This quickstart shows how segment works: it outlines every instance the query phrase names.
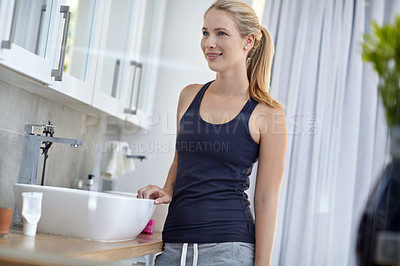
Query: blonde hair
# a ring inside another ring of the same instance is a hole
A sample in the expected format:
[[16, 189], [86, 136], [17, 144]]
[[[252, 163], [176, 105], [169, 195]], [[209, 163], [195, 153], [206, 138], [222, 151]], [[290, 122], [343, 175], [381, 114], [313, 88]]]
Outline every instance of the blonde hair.
[[269, 91], [270, 87], [271, 71], [274, 52], [274, 46], [272, 37], [269, 31], [262, 25], [260, 25], [259, 20], [254, 10], [246, 4], [238, 1], [230, 0], [217, 0], [209, 7], [204, 16], [204, 18], [211, 9], [223, 10], [230, 13], [234, 19], [234, 21], [240, 33], [243, 38], [251, 34], [255, 36], [254, 44], [248, 55], [247, 66], [247, 75], [249, 82], [249, 88], [250, 96], [259, 102], [264, 102], [273, 107], [284, 107], [283, 105], [271, 97]]

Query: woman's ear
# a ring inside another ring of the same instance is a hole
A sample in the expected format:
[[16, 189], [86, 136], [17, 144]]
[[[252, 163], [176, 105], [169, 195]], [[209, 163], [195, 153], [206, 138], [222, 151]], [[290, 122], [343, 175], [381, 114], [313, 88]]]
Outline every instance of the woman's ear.
[[252, 50], [250, 49], [254, 46], [255, 38], [254, 34], [250, 34], [246, 36], [244, 40], [244, 50]]

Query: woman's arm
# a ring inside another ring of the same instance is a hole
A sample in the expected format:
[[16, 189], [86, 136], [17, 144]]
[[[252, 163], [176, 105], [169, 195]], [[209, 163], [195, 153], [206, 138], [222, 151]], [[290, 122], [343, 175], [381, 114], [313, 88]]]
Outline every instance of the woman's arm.
[[287, 142], [286, 121], [284, 113], [282, 109], [268, 108], [267, 112], [263, 112], [257, 120], [260, 136], [260, 148], [258, 168], [256, 180], [256, 185], [254, 198], [255, 210], [256, 243], [255, 266], [261, 266], [270, 265], [275, 235], [279, 195], [283, 176]]
[[[169, 170], [166, 181], [162, 190], [159, 186], [149, 185], [138, 190], [138, 198], [155, 199], [155, 204], [166, 204], [171, 202], [173, 193], [176, 176], [177, 168], [177, 152], [175, 151], [174, 159]], [[183, 115], [186, 111], [190, 104], [201, 87], [201, 85], [197, 84], [193, 84], [186, 87], [181, 91], [178, 103], [177, 112], [177, 133], [179, 132], [180, 126], [180, 121]]]
[[138, 198], [151, 199], [155, 199], [154, 203], [157, 205], [162, 204], [166, 204], [171, 202], [173, 193], [176, 175], [177, 161], [177, 153], [175, 152], [174, 160], [173, 161], [169, 170], [167, 178], [164, 186], [162, 190], [159, 186], [152, 185], [148, 185], [138, 190], [138, 195], [137, 196]]

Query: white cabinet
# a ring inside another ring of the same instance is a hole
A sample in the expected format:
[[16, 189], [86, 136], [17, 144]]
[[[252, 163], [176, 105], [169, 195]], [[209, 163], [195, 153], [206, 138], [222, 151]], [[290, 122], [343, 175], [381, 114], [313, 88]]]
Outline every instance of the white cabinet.
[[1, 0], [1, 13], [6, 12], [5, 16], [1, 18], [2, 22], [0, 54], [1, 64], [15, 71], [23, 74], [47, 84], [53, 83], [50, 75], [52, 68], [51, 60], [53, 55], [47, 48], [47, 44], [50, 31], [50, 24], [53, 4], [53, 0], [34, 0], [30, 1], [12, 0]]
[[148, 120], [147, 114], [151, 112], [157, 74], [160, 45], [166, 0], [114, 0], [107, 2], [105, 9], [108, 11], [104, 21], [97, 72], [97, 77], [93, 97], [93, 106], [98, 107], [105, 106], [108, 113], [126, 121], [145, 127]]
[[141, 33], [136, 40], [136, 50], [130, 52], [131, 60], [134, 64], [135, 68], [132, 74], [131, 82], [126, 87], [125, 96], [118, 109], [117, 117], [123, 120], [134, 121], [138, 121], [141, 126], [146, 127], [151, 118], [149, 116], [153, 109], [154, 95], [156, 91], [156, 86], [159, 62], [159, 58], [161, 47], [162, 34], [166, 4], [167, 0], [145, 0], [146, 4], [143, 11], [143, 16], [141, 26]]
[[96, 75], [98, 77], [95, 84], [92, 103], [94, 107], [101, 109], [114, 116], [116, 116], [120, 101], [124, 96], [124, 87], [128, 84], [129, 74], [133, 68], [129, 59], [129, 51], [132, 46], [136, 49], [136, 44], [132, 41], [137, 37], [139, 28], [137, 24], [140, 20], [142, 6], [145, 1], [135, 0], [115, 0], [106, 2], [104, 21], [102, 34], [101, 38], [100, 53]]
[[45, 84], [52, 90], [59, 92], [124, 120], [139, 124], [138, 115], [151, 112], [162, 32], [161, 33], [166, 0], [4, 0], [0, 0], [0, 65]]
[[[56, 10], [69, 9], [68, 13], [69, 19], [65, 19], [65, 13], [57, 12], [54, 18], [55, 22], [54, 35], [51, 43], [56, 44], [54, 48], [56, 57], [53, 62], [54, 68], [61, 72], [62, 77], [56, 78], [51, 87], [84, 103], [91, 104], [93, 88], [95, 80], [96, 69], [100, 39], [100, 35], [102, 28], [102, 21], [104, 10], [104, 1], [94, 0], [66, 0], [64, 1], [59, 1], [55, 8]], [[67, 20], [64, 24], [62, 20]], [[66, 32], [68, 35], [66, 39]]]
[[20, 73], [40, 81], [54, 89], [85, 103], [90, 104], [92, 99], [92, 93], [95, 75], [95, 69], [97, 56], [96, 52], [99, 42], [97, 31], [101, 30], [101, 18], [103, 10], [101, 1], [91, 0], [33, 0], [29, 1], [17, 0], [1, 0], [10, 15], [3, 24], [2, 41], [3, 45], [0, 51], [1, 64]]
[[[12, 12], [14, 12], [14, 5], [17, 4], [13, 1], [5, 0], [0, 0], [0, 51], [1, 51], [2, 48], [9, 47], [11, 42], [10, 43], [10, 39], [14, 38], [10, 35], [13, 31], [11, 29], [12, 25], [14, 27], [15, 23], [15, 19], [16, 15]], [[1, 57], [0, 57], [0, 61], [3, 58]], [[0, 56], [2, 55], [1, 52]]]

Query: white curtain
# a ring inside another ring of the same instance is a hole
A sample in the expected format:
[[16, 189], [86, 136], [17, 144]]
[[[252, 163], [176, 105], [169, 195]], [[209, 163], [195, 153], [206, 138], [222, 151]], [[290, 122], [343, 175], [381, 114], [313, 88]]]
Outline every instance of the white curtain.
[[362, 63], [360, 43], [364, 32], [370, 31], [370, 22], [372, 18], [380, 24], [394, 21], [394, 15], [400, 13], [400, 0], [370, 0], [366, 1], [354, 0], [266, 0], [263, 23], [271, 32], [274, 38], [276, 52], [274, 60], [272, 78], [272, 95], [287, 106], [286, 112], [288, 127], [288, 147], [285, 173], [280, 200], [276, 238], [273, 257], [273, 265], [286, 266], [356, 265], [355, 244], [359, 221], [370, 191], [390, 158], [388, 154], [388, 133], [384, 113], [377, 91], [377, 77], [370, 66]]

